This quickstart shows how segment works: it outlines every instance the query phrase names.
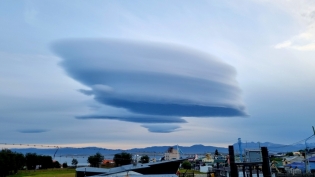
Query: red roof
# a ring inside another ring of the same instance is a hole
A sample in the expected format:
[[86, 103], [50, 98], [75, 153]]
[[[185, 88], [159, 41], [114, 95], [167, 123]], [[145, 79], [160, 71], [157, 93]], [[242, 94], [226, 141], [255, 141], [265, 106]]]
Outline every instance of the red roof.
[[102, 164], [110, 163], [114, 163], [114, 161], [109, 159], [104, 159], [102, 162]]

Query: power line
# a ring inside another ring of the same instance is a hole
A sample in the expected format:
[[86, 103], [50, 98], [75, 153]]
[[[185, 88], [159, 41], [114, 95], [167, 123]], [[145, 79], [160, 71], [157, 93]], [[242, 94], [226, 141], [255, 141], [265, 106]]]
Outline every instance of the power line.
[[305, 141], [307, 139], [308, 139], [312, 137], [313, 139], [314, 135], [312, 135], [299, 141], [288, 145], [284, 145], [273, 147], [268, 147], [268, 149], [272, 148], [273, 149], [286, 147], [295, 145]]

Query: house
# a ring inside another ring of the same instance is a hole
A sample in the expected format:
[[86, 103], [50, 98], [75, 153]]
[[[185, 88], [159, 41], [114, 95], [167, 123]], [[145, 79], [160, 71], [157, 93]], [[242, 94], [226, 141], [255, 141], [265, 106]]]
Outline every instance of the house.
[[106, 168], [110, 168], [115, 167], [115, 162], [113, 160], [109, 159], [104, 159], [100, 165], [100, 167]]
[[205, 157], [205, 158], [202, 159], [202, 162], [209, 163], [213, 163], [214, 161], [214, 159], [212, 158], [210, 153], [207, 153]]
[[312, 170], [315, 171], [315, 156], [312, 157], [308, 159], [309, 162], [309, 166], [311, 172]]
[[104, 159], [102, 162], [102, 164], [110, 164], [114, 163], [114, 161], [110, 159]]
[[288, 173], [295, 174], [300, 174], [302, 171], [304, 174], [305, 170], [305, 163], [303, 162], [292, 162], [292, 163], [285, 165], [285, 168]]
[[190, 155], [187, 157], [188, 161], [192, 161], [190, 162], [198, 160], [198, 155], [196, 154], [194, 155]]
[[202, 164], [200, 165], [199, 170], [201, 172], [207, 173], [209, 170], [210, 172], [213, 166], [214, 159], [212, 158], [210, 153], [208, 153], [204, 156], [206, 157], [201, 159], [202, 160]]
[[294, 156], [300, 156], [303, 155], [299, 152], [292, 152]]
[[283, 166], [285, 166], [289, 164], [292, 164], [294, 162], [301, 162], [305, 161], [304, 157], [300, 156], [291, 156], [289, 157], [284, 157], [282, 163], [283, 161]]

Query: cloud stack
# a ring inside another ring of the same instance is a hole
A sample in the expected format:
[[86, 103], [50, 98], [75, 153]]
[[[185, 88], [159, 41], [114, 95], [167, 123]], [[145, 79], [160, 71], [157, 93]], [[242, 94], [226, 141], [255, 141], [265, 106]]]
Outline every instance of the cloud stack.
[[241, 92], [235, 79], [236, 73], [235, 69], [231, 66], [208, 54], [189, 48], [172, 44], [112, 39], [75, 39], [59, 41], [53, 44], [53, 50], [63, 59], [61, 65], [65, 70], [69, 76], [90, 88], [87, 90], [81, 89], [80, 92], [87, 95], [93, 96], [96, 101], [105, 107], [112, 107], [125, 111], [117, 112], [118, 111], [111, 112], [100, 109], [89, 115], [78, 115], [77, 118], [82, 119], [113, 119], [140, 123], [151, 132], [161, 132], [165, 133], [175, 131], [181, 127], [177, 124], [187, 122], [181, 117], [227, 117], [244, 116], [246, 115], [240, 95]]

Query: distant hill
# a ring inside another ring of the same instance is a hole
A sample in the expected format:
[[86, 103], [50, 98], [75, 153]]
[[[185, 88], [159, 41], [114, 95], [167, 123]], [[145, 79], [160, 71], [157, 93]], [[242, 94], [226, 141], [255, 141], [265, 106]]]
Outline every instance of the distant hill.
[[[214, 153], [216, 149], [220, 152], [222, 153], [226, 153], [227, 152], [227, 148], [217, 147], [213, 146], [195, 145], [187, 147], [183, 146], [178, 146], [178, 147], [183, 154], [201, 154], [210, 153]], [[144, 148], [136, 148], [128, 150], [128, 152], [157, 152], [162, 153], [166, 152], [169, 147], [172, 147], [177, 148], [177, 146], [175, 145], [173, 146], [156, 146]]]
[[[305, 144], [285, 145], [280, 144], [276, 144], [268, 142], [261, 143], [257, 142], [245, 142], [247, 143], [242, 143], [242, 149], [257, 149], [260, 147], [267, 147], [270, 154], [271, 153], [275, 154], [278, 153], [282, 153], [296, 151], [302, 150], [306, 149]], [[236, 142], [234, 145], [234, 149], [237, 153], [239, 150], [239, 146]], [[310, 143], [309, 142], [308, 147], [313, 148], [315, 147], [315, 143]]]
[[[150, 153], [151, 155], [155, 154], [157, 155], [165, 153], [169, 147], [178, 148], [174, 145], [172, 146], [155, 146], [143, 148], [135, 148], [126, 150], [116, 149], [110, 149], [94, 147], [76, 148], [64, 148], [56, 149], [58, 148], [50, 149], [27, 148], [21, 149], [11, 149], [12, 151], [19, 152], [24, 154], [29, 153], [35, 153], [41, 155], [61, 156], [82, 155], [93, 155], [97, 152], [99, 152], [105, 156], [112, 156], [117, 153], [124, 152], [135, 154], [141, 154], [141, 153], [145, 154]], [[291, 145], [289, 146], [267, 142], [263, 143], [251, 142], [246, 143], [242, 143], [242, 149], [257, 149], [260, 147], [267, 147], [269, 152], [272, 153], [288, 152], [297, 151], [301, 149], [306, 149], [304, 144]], [[216, 149], [221, 153], [225, 154], [228, 153], [228, 147], [224, 147], [206, 146], [199, 144], [200, 145], [195, 145], [188, 147], [182, 146], [178, 146], [182, 153], [186, 155], [193, 154], [197, 154], [214, 153]], [[235, 153], [239, 153], [239, 147], [237, 143], [232, 146], [234, 146]], [[315, 147], [315, 144], [309, 144], [310, 147]]]
[[[15, 148], [10, 150], [24, 154], [29, 153], [33, 153], [45, 155], [49, 155], [54, 156], [54, 153], [56, 156], [79, 155], [93, 155], [97, 152], [99, 152], [104, 155], [111, 156], [112, 156], [117, 153], [124, 152], [126, 152], [134, 154], [144, 154], [149, 153], [153, 155], [155, 154], [160, 155], [158, 154], [163, 154], [167, 151], [169, 147], [171, 147], [178, 148], [176, 147], [178, 146], [175, 145], [171, 146], [157, 146], [142, 148], [135, 148], [126, 150], [118, 149], [110, 149], [94, 147], [76, 148], [64, 148], [56, 149], [58, 148], [50, 149], [26, 148], [20, 149]], [[178, 147], [182, 153], [186, 155], [193, 154], [197, 154], [214, 153], [216, 149], [220, 152], [223, 153], [228, 153], [227, 148], [218, 147], [212, 146], [196, 145], [194, 145], [189, 147], [179, 146]]]

